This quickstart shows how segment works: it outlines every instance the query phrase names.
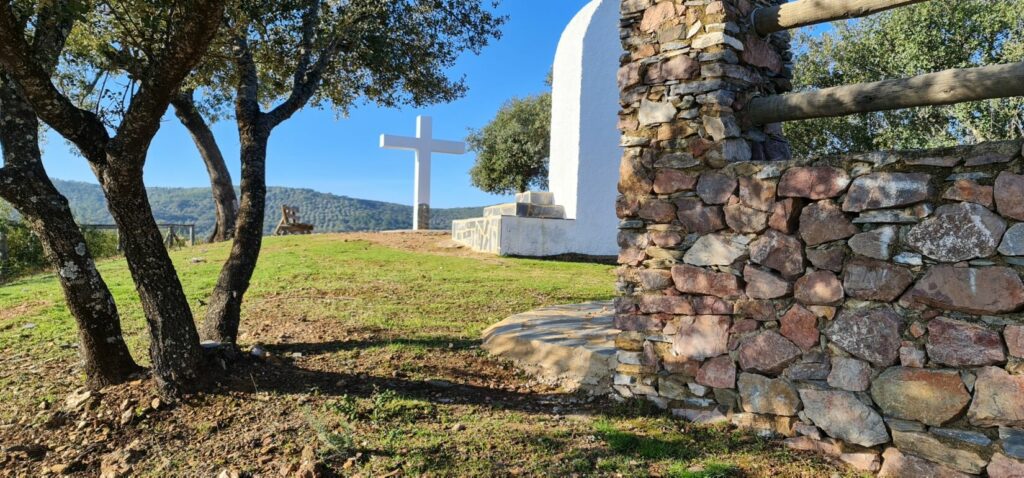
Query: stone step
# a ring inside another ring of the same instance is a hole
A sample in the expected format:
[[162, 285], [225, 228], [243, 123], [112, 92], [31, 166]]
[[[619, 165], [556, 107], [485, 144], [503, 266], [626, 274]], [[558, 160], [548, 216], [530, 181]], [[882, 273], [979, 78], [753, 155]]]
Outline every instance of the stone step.
[[546, 206], [555, 205], [553, 192], [543, 192], [527, 191], [529, 192], [517, 193], [516, 196], [516, 203], [522, 203]]
[[497, 216], [508, 216], [525, 217], [549, 219], [565, 219], [565, 212], [563, 206], [549, 205], [540, 205], [517, 202], [497, 205], [484, 208], [484, 217]]
[[614, 304], [610, 301], [571, 305], [563, 305], [538, 309], [510, 317], [488, 328], [483, 334], [484, 341], [482, 348], [492, 355], [512, 361], [521, 369], [534, 376], [542, 382], [558, 386], [564, 391], [570, 393], [580, 390], [597, 395], [604, 395], [611, 391], [613, 373], [618, 364], [614, 341], [619, 332], [614, 327]]

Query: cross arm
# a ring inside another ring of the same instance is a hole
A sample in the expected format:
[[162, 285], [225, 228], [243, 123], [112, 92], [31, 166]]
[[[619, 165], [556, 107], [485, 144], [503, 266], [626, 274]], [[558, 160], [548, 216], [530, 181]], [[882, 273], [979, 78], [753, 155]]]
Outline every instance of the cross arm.
[[430, 147], [431, 151], [435, 153], [458, 155], [465, 154], [466, 150], [466, 146], [464, 142], [437, 140], [432, 140]]
[[380, 138], [380, 147], [384, 149], [411, 150], [419, 150], [421, 141], [417, 138], [398, 136], [383, 134]]

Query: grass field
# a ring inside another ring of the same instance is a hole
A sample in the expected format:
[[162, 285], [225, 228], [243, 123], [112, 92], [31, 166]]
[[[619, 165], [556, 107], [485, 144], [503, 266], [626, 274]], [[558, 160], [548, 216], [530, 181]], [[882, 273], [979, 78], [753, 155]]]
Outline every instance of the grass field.
[[[242, 346], [260, 345], [272, 353], [270, 361], [248, 360], [223, 382], [221, 391], [196, 398], [186, 405], [147, 411], [149, 384], [138, 383], [103, 391], [103, 400], [84, 416], [64, 422], [53, 420], [61, 401], [82, 383], [75, 362], [75, 330], [52, 275], [34, 276], [0, 288], [0, 422], [0, 446], [37, 444], [50, 450], [43, 459], [0, 454], [0, 475], [29, 476], [53, 466], [94, 477], [103, 456], [130, 446], [146, 449], [133, 463], [136, 476], [213, 476], [225, 469], [271, 477], [299, 461], [303, 448], [314, 447], [320, 459], [341, 476], [536, 476], [791, 477], [844, 476], [844, 472], [812, 457], [789, 454], [776, 443], [730, 429], [696, 427], [668, 417], [642, 403], [624, 403], [563, 394], [520, 374], [508, 364], [489, 358], [478, 348], [480, 331], [502, 318], [540, 306], [612, 298], [613, 268], [606, 265], [484, 257], [433, 247], [390, 247], [345, 235], [320, 235], [268, 239], [243, 312]], [[228, 248], [218, 244], [173, 252], [185, 290], [198, 318]], [[102, 262], [100, 269], [115, 294], [132, 354], [145, 364], [147, 343], [142, 314], [123, 260]], [[140, 403], [129, 423], [118, 422], [116, 411], [127, 403]]]

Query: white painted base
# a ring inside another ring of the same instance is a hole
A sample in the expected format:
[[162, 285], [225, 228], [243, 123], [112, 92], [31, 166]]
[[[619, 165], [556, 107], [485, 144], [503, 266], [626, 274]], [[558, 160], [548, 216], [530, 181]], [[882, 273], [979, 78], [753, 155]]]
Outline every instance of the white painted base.
[[614, 239], [583, 234], [579, 229], [580, 223], [574, 220], [550, 219], [510, 216], [491, 216], [481, 218], [453, 221], [452, 237], [457, 242], [480, 252], [496, 254], [504, 256], [545, 257], [572, 253], [599, 256], [615, 256], [619, 252]]

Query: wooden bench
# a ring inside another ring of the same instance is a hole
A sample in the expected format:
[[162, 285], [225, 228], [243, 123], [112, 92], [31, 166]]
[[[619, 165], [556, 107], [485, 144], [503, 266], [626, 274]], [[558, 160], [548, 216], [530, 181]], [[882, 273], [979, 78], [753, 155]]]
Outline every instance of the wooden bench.
[[299, 220], [299, 209], [284, 205], [282, 208], [282, 218], [274, 231], [274, 235], [291, 235], [295, 234], [302, 235], [313, 233], [315, 226], [310, 224], [301, 223]]

